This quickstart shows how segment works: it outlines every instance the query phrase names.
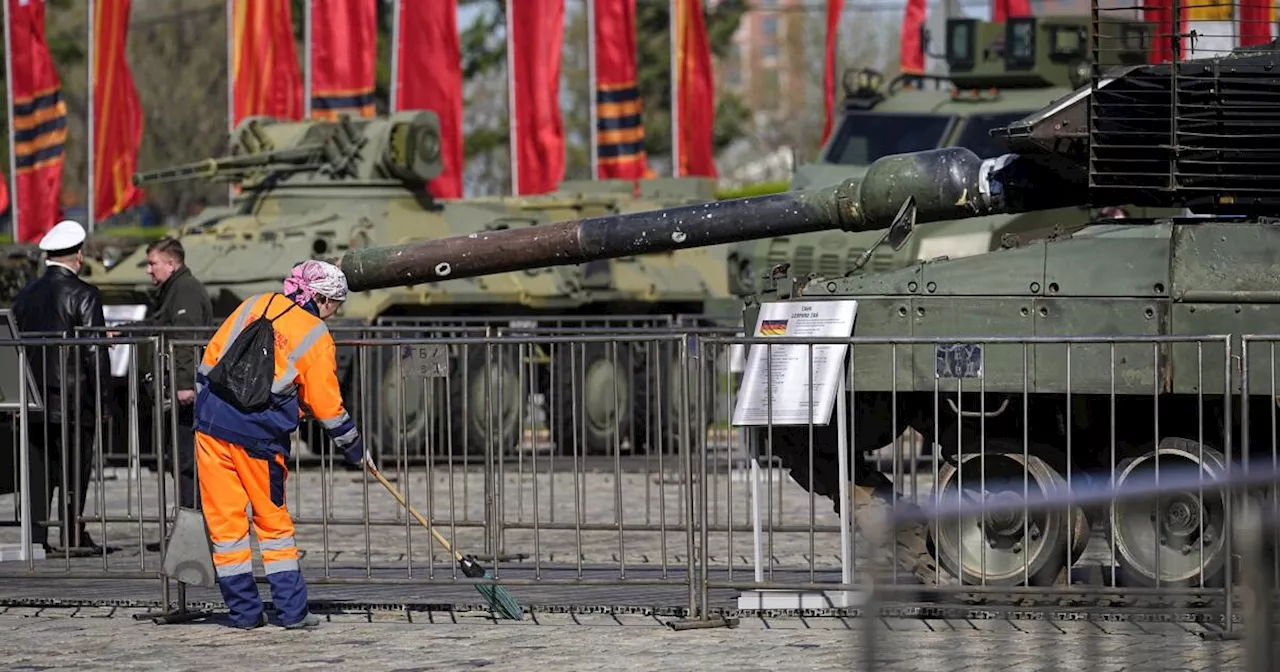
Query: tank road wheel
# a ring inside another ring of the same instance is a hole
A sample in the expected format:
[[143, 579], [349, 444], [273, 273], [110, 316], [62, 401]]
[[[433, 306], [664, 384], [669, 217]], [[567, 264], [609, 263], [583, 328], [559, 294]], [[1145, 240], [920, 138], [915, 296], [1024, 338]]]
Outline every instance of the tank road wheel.
[[[1158, 499], [1140, 499], [1116, 502], [1112, 507], [1110, 524], [1113, 532], [1116, 555], [1126, 577], [1142, 585], [1155, 586], [1158, 572], [1160, 585], [1207, 586], [1220, 585], [1225, 569], [1224, 492], [1189, 490], [1164, 494]], [[1207, 484], [1226, 476], [1226, 458], [1218, 451], [1204, 444], [1202, 460], [1200, 443], [1187, 439], [1170, 437], [1162, 440], [1157, 448], [1135, 458], [1122, 468], [1116, 478], [1116, 489], [1137, 488], [1150, 489], [1156, 486], [1156, 457], [1159, 453], [1159, 472], [1168, 478], [1193, 479], [1198, 468]]]
[[[373, 410], [380, 419], [379, 455], [386, 459], [403, 449], [408, 456], [423, 456], [427, 450], [424, 444], [428, 422], [429, 407], [424, 414], [426, 398], [440, 399], [439, 388], [435, 387], [436, 395], [427, 395], [427, 389], [436, 382], [428, 379], [425, 387], [421, 379], [412, 376], [404, 377], [409, 365], [401, 366], [393, 348], [381, 348], [374, 351], [384, 354], [383, 374], [380, 387], [380, 402]], [[400, 387], [404, 387], [402, 399]]]
[[[506, 451], [520, 445], [520, 406], [528, 397], [528, 380], [526, 375], [523, 391], [519, 374], [518, 350], [512, 347], [480, 345], [471, 345], [460, 348], [452, 363], [449, 379], [449, 399], [437, 402], [442, 412], [446, 407], [450, 416], [448, 430], [452, 435], [452, 454], [485, 455], [491, 446], [500, 451]], [[439, 455], [448, 455], [449, 447], [442, 445], [436, 450]]]
[[[961, 504], [968, 510], [959, 517], [948, 513], [930, 522], [932, 539], [941, 566], [964, 583], [1006, 586], [1021, 585], [1050, 585], [1082, 555], [1090, 537], [1091, 529], [1084, 511], [1077, 506], [1073, 512], [1071, 561], [1067, 561], [1068, 524], [1063, 505], [1024, 512], [1020, 502], [1026, 499], [1032, 501], [1065, 497], [1067, 490], [1066, 481], [1058, 472], [1038, 457], [1018, 454], [985, 453], [985, 482], [981, 477], [980, 454], [962, 455], [963, 474], [950, 462], [941, 463], [936, 490], [937, 506], [948, 511]], [[996, 504], [1005, 502], [1015, 505], [1016, 509], [983, 513], [977, 509], [984, 500]]]
[[[681, 388], [681, 364], [679, 352], [672, 343], [664, 342], [668, 347], [648, 350], [653, 356], [636, 359], [635, 380], [648, 382], [638, 384], [636, 395], [647, 395], [647, 399], [638, 399], [635, 408], [637, 415], [637, 437], [643, 436], [651, 453], [663, 448], [669, 453], [677, 452], [682, 436], [679, 423], [683, 420], [687, 422], [691, 447], [696, 448], [705, 442], [708, 427], [720, 420], [715, 414], [715, 370], [690, 357], [684, 378], [685, 389]], [[657, 403], [657, 390], [662, 394], [661, 403]], [[658, 418], [651, 417], [656, 411]]]
[[611, 455], [617, 445], [625, 452], [634, 449], [637, 440], [635, 422], [636, 397], [643, 394], [643, 387], [639, 391], [632, 378], [634, 356], [632, 344], [599, 342], [556, 347], [553, 356], [555, 397], [553, 401], [556, 409], [553, 440], [562, 454], [573, 454], [576, 442], [580, 448], [578, 454]]

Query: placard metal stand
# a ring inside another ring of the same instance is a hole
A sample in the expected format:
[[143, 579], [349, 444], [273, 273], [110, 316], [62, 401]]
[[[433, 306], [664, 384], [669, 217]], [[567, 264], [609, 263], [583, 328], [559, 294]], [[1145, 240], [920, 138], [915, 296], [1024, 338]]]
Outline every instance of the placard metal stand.
[[[841, 583], [848, 585], [854, 581], [852, 544], [851, 505], [849, 487], [852, 477], [849, 449], [846, 386], [848, 344], [768, 344], [751, 344], [746, 369], [734, 410], [733, 427], [802, 427], [828, 425], [835, 415], [839, 474]], [[823, 338], [850, 338], [858, 304], [853, 300], [798, 302], [763, 303], [753, 335], [758, 338], [772, 336]], [[764, 589], [744, 591], [738, 598], [739, 610], [849, 608], [865, 602], [862, 592], [845, 590], [813, 591]], [[754, 581], [764, 583], [764, 534], [762, 528], [759, 452], [750, 457], [750, 485]]]

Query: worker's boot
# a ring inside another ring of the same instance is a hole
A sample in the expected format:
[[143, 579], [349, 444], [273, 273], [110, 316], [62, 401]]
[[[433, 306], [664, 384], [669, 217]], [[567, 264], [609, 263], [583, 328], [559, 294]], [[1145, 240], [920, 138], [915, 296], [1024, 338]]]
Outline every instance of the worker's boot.
[[308, 612], [302, 620], [296, 623], [283, 625], [287, 629], [295, 629], [315, 627], [321, 623], [321, 619], [317, 616]]
[[863, 479], [865, 484], [852, 483], [855, 525], [864, 532], [863, 536], [872, 539], [879, 539], [881, 544], [893, 544], [893, 560], [900, 578], [913, 576], [926, 586], [936, 586], [939, 578], [936, 560], [928, 550], [926, 521], [919, 517], [894, 523], [895, 514], [900, 518], [907, 514], [920, 512], [917, 506], [898, 497], [893, 485], [882, 473], [873, 472]]

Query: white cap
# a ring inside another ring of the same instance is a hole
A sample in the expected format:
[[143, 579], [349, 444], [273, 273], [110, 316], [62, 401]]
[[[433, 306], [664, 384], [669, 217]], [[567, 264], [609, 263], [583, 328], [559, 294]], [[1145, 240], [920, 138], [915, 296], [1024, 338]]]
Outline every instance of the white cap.
[[39, 243], [39, 249], [52, 252], [67, 250], [78, 246], [83, 243], [86, 237], [85, 229], [79, 223], [72, 220], [65, 220], [60, 222], [46, 233]]

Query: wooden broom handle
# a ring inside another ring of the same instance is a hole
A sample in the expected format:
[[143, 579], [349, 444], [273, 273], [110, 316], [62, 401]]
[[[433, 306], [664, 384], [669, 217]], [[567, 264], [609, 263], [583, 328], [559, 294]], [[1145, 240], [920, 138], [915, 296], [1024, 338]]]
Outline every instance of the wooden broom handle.
[[437, 532], [421, 514], [409, 504], [395, 486], [391, 483], [371, 464], [366, 463], [367, 469], [398, 501], [404, 507], [416, 518], [418, 522], [430, 532], [437, 542], [441, 544], [446, 551], [451, 553], [455, 556], [455, 560], [460, 562], [463, 558], [461, 554], [453, 549], [444, 537]]

